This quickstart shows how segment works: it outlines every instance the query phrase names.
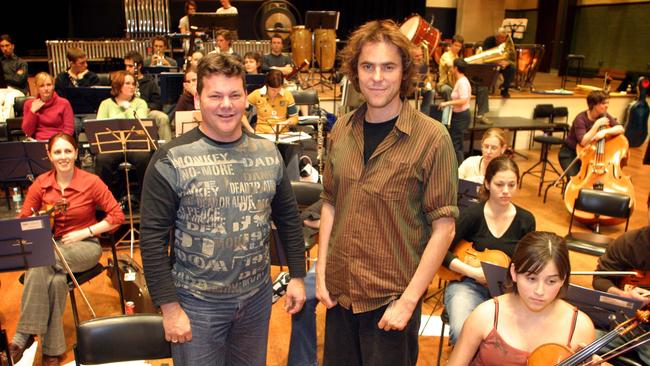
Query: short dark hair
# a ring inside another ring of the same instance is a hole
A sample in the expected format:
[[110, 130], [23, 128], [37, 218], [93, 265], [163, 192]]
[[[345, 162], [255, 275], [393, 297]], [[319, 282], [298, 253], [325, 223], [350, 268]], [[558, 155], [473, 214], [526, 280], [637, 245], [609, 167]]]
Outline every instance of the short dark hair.
[[138, 52], [134, 50], [130, 51], [124, 56], [125, 61], [126, 60], [128, 59], [134, 61], [134, 63], [135, 63], [141, 66], [143, 63], [143, 56]]
[[167, 39], [165, 37], [161, 36], [157, 36], [153, 38], [152, 37], [151, 44], [153, 46], [155, 41], [162, 41], [164, 45], [165, 48], [169, 47], [168, 46]]
[[516, 181], [518, 185], [520, 177], [518, 166], [515, 161], [510, 158], [506, 156], [500, 156], [491, 160], [486, 169], [484, 181], [479, 190], [479, 199], [482, 201], [488, 201], [490, 192], [487, 187], [496, 174], [502, 171], [512, 171], [516, 176]]
[[353, 85], [356, 91], [360, 91], [358, 72], [358, 63], [362, 48], [367, 43], [380, 43], [384, 42], [396, 46], [400, 55], [402, 63], [402, 81], [400, 87], [400, 95], [404, 97], [409, 94], [415, 84], [416, 72], [410, 49], [414, 46], [400, 31], [396, 23], [391, 20], [375, 20], [365, 23], [352, 33], [345, 48], [341, 51], [342, 67], [342, 71], [346, 74]]
[[220, 54], [210, 53], [201, 59], [197, 68], [197, 92], [200, 94], [202, 90], [204, 78], [214, 74], [220, 74], [229, 77], [240, 77], [242, 81], [243, 89], [246, 90], [245, 75], [245, 70], [242, 64], [237, 57], [229, 54], [219, 53]]
[[273, 38], [278, 38], [282, 40], [283, 42], [284, 40], [280, 34], [279, 33], [275, 33], [270, 37], [271, 41]]
[[262, 63], [261, 56], [258, 52], [250, 51], [244, 55], [243, 60], [244, 60], [247, 58], [253, 59], [257, 62], [258, 66], [258, 71], [259, 73]]
[[215, 37], [217, 36], [221, 36], [230, 44], [232, 41], [232, 32], [226, 29], [220, 29], [215, 33]]
[[185, 11], [187, 14], [189, 6], [193, 6], [196, 10], [197, 7], [196, 2], [193, 0], [187, 0], [185, 4]]
[[265, 82], [267, 86], [274, 88], [278, 88], [282, 87], [283, 83], [283, 76], [281, 71], [276, 69], [272, 69], [270, 70], [269, 70], [266, 76], [266, 80]]
[[590, 92], [587, 97], [587, 101], [588, 107], [590, 110], [597, 105], [609, 99], [609, 96], [604, 92], [600, 90], [595, 90], [591, 92]]
[[464, 37], [458, 34], [457, 34], [452, 37], [452, 44], [456, 42], [458, 42], [462, 44], [464, 44]]
[[[530, 232], [520, 239], [517, 244], [509, 267], [514, 265], [514, 271], [519, 274], [538, 274], [545, 268], [548, 263], [553, 262], [563, 283], [559, 297], [562, 297], [568, 288], [571, 269], [568, 250], [565, 239], [559, 236], [554, 233], [541, 231]], [[518, 293], [517, 287], [513, 282], [509, 273], [504, 284], [507, 291], [511, 292]]]
[[87, 56], [86, 52], [82, 49], [78, 47], [73, 47], [66, 50], [66, 56], [69, 62], [75, 62], [79, 59]]
[[13, 42], [11, 38], [8, 34], [4, 34], [0, 35], [0, 41], [6, 41], [10, 43], [11, 44], [13, 44]]
[[462, 58], [458, 57], [453, 62], [453, 66], [457, 68], [460, 73], [464, 74], [467, 66], [467, 63]]

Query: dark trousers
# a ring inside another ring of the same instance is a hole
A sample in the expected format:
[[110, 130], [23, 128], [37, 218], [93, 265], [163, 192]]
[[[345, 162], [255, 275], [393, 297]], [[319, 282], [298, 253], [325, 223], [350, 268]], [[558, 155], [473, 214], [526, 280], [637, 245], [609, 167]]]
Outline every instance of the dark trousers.
[[502, 91], [506, 91], [510, 88], [515, 76], [516, 72], [514, 65], [508, 65], [507, 67], [501, 70], [504, 80], [503, 84], [501, 86]]
[[449, 129], [450, 136], [453, 144], [457, 159], [458, 165], [460, 165], [464, 159], [463, 148], [464, 133], [468, 128], [471, 121], [471, 115], [469, 109], [458, 113], [453, 112]]
[[[109, 188], [116, 200], [120, 200], [126, 193], [124, 172], [119, 169], [119, 165], [124, 162], [124, 157], [122, 153], [115, 153], [105, 154], [98, 154], [96, 160], [95, 172]], [[127, 155], [127, 161], [133, 165], [132, 168], [135, 172], [138, 185], [138, 190], [130, 193], [135, 197], [139, 197], [139, 193], [144, 179], [145, 172], [152, 154], [151, 152], [129, 152]]]
[[567, 171], [567, 176], [570, 177], [575, 176], [580, 170], [581, 165], [581, 161], [577, 161], [568, 171], [567, 169], [571, 163], [577, 156], [576, 150], [572, 149], [565, 144], [561, 148], [558, 154], [558, 160], [563, 170]]
[[324, 366], [341, 366], [348, 365], [352, 366], [369, 365], [375, 366], [416, 365], [418, 356], [418, 335], [421, 313], [421, 302], [419, 302], [404, 330], [400, 331], [384, 331], [377, 326], [388, 305], [383, 306], [373, 311], [355, 314], [339, 305], [327, 310], [326, 319], [324, 354]]

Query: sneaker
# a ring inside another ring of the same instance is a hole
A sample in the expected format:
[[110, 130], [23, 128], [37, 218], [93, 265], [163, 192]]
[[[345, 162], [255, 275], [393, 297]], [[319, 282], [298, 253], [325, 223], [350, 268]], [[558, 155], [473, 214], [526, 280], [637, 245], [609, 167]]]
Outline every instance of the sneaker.
[[272, 303], [275, 304], [286, 292], [288, 284], [290, 280], [290, 276], [288, 272], [281, 272], [273, 283], [272, 290]]
[[491, 125], [494, 123], [487, 118], [488, 117], [483, 116], [477, 116], [477, 122], [487, 125]]

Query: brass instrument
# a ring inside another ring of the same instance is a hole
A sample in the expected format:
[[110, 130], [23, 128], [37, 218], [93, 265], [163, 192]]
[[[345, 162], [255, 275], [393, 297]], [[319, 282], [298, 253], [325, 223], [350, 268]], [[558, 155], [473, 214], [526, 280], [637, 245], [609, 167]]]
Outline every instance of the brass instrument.
[[469, 64], [473, 64], [492, 63], [504, 60], [514, 61], [515, 57], [515, 46], [512, 40], [510, 35], [507, 35], [505, 42], [495, 47], [465, 58], [464, 61]]

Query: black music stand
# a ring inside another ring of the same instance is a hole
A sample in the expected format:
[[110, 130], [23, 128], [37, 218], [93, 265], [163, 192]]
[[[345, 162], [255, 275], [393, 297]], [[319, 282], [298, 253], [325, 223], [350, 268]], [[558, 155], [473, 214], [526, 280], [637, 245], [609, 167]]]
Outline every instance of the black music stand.
[[266, 75], [264, 74], [247, 74], [246, 73], [245, 78], [247, 93], [251, 93], [255, 90], [260, 88], [264, 86], [266, 82]]
[[63, 90], [63, 95], [70, 103], [75, 114], [96, 114], [99, 106], [102, 101], [111, 97], [110, 93], [111, 89], [110, 87], [103, 87], [99, 86], [97, 87], [68, 87]]
[[0, 144], [0, 182], [4, 186], [7, 203], [9, 209], [11, 208], [10, 201], [9, 183], [25, 183], [32, 180], [37, 176], [51, 169], [51, 165], [47, 155], [46, 142], [42, 141], [17, 141], [13, 142], [5, 142]]
[[458, 192], [458, 198], [457, 200], [459, 209], [462, 211], [464, 209], [479, 203], [479, 191], [481, 184], [471, 181], [463, 179], [459, 179]]
[[[137, 233], [139, 238], [139, 231], [134, 227], [132, 206], [130, 188], [129, 173], [131, 166], [127, 159], [127, 153], [132, 152], [149, 152], [156, 147], [154, 141], [158, 140], [158, 135], [156, 125], [152, 119], [138, 120], [140, 119], [110, 119], [106, 120], [90, 120], [84, 121], [85, 128], [89, 137], [90, 149], [93, 154], [113, 154], [122, 153], [124, 161], [120, 166], [125, 172], [125, 181], [127, 193], [127, 200], [129, 212], [129, 221], [130, 227], [128, 231], [116, 242], [116, 246], [126, 242], [130, 243], [131, 251], [131, 258], [133, 258], [133, 247], [136, 241], [135, 234]], [[126, 236], [130, 236], [130, 241], [125, 240]]]
[[[312, 45], [314, 45], [312, 51], [312, 60], [316, 59], [316, 54], [315, 33], [313, 30], [320, 29], [331, 29], [338, 30], [338, 26], [340, 14], [338, 11], [307, 11], [305, 17], [305, 24], [306, 28], [312, 29]], [[321, 85], [321, 90], [323, 90], [323, 85], [334, 90], [334, 83], [331, 76], [329, 79], [325, 79], [323, 75], [323, 66], [319, 64], [319, 81], [311, 86]], [[320, 53], [319, 58], [322, 62], [322, 47], [318, 46], [318, 50]], [[335, 62], [331, 71], [330, 69], [331, 74], [334, 75], [336, 71]], [[336, 42], [335, 44], [335, 54], [336, 52]]]
[[[497, 79], [499, 72], [499, 65], [487, 63], [488, 64], [467, 64], [466, 66], [465, 75], [469, 80], [474, 90], [475, 90], [479, 87], [485, 87], [489, 89], [492, 89]], [[476, 121], [476, 117], [478, 109], [478, 106], [475, 102], [472, 125], [474, 128]]]

